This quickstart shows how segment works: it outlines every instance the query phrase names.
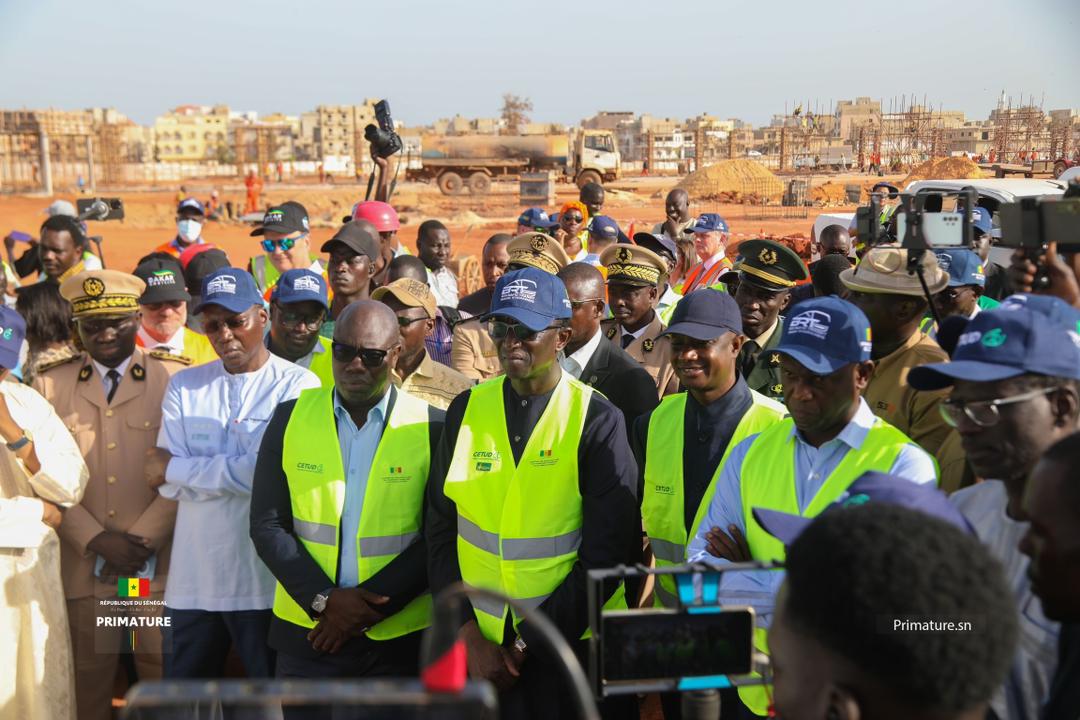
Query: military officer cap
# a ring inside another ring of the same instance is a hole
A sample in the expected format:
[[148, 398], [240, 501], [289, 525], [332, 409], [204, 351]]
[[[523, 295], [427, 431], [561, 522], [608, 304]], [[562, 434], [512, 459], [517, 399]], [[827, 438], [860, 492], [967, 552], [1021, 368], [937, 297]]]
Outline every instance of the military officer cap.
[[127, 315], [139, 310], [138, 300], [146, 288], [145, 282], [134, 275], [114, 270], [103, 269], [82, 272], [67, 279], [60, 286], [60, 294], [71, 304], [74, 318], [101, 316]]
[[657, 286], [662, 275], [666, 274], [668, 267], [666, 261], [653, 251], [641, 246], [625, 244], [615, 244], [602, 251], [599, 258], [601, 264], [607, 268], [607, 283], [612, 284], [619, 284], [637, 286]]
[[725, 277], [734, 272], [738, 273], [739, 282], [746, 282], [764, 289], [772, 291], [788, 290], [795, 287], [799, 281], [803, 281], [809, 278], [809, 272], [799, 255], [786, 245], [771, 240], [755, 239], [741, 242], [738, 249], [742, 258], [733, 269], [719, 279], [725, 282]]
[[570, 263], [570, 259], [560, 242], [551, 236], [538, 232], [529, 232], [516, 236], [507, 246], [510, 266], [526, 267], [533, 267], [555, 275]]

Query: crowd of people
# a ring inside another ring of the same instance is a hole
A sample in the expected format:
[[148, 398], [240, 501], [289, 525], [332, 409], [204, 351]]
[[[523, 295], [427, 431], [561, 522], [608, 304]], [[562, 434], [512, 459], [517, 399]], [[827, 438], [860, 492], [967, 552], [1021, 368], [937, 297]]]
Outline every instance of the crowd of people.
[[[684, 190], [668, 193], [664, 221], [630, 236], [604, 211], [604, 188], [590, 183], [553, 215], [538, 207], [521, 213], [515, 234], [493, 234], [482, 249], [483, 288], [465, 295], [451, 269], [452, 233], [436, 218], [420, 223], [410, 250], [394, 207], [383, 200], [362, 201], [325, 244], [311, 246], [309, 213], [295, 200], [269, 207], [253, 233], [251, 261], [237, 264], [202, 236], [207, 208], [188, 196], [178, 200], [176, 235], [124, 270], [103, 269], [69, 203], [54, 202], [34, 244], [3, 267], [11, 307], [0, 307], [0, 580], [0, 656], [10, 668], [0, 689], [0, 717], [111, 719], [116, 683], [163, 679], [415, 677], [434, 598], [461, 583], [502, 593], [516, 604], [473, 597], [457, 619], [471, 677], [493, 683], [504, 718], [571, 717], [559, 664], [517, 606], [543, 611], [584, 661], [589, 627], [587, 571], [625, 564], [784, 562], [787, 570], [723, 571], [717, 590], [720, 602], [756, 609], [755, 648], [771, 658], [771, 678], [723, 695], [723, 717], [1069, 719], [1080, 717], [1080, 291], [1072, 259], [1046, 255], [1050, 289], [1034, 294], [1035, 262], [1018, 251], [1009, 269], [988, 265], [991, 214], [977, 211], [974, 246], [913, 255], [898, 243], [862, 243], [852, 228], [831, 225], [817, 238], [813, 263], [773, 239], [733, 242], [727, 221], [716, 213], [695, 214]], [[674, 576], [610, 587], [604, 608], [678, 607]], [[636, 697], [601, 702], [607, 718], [638, 717]], [[679, 696], [664, 694], [664, 716], [680, 718]], [[287, 718], [324, 717], [318, 709], [289, 706]]]

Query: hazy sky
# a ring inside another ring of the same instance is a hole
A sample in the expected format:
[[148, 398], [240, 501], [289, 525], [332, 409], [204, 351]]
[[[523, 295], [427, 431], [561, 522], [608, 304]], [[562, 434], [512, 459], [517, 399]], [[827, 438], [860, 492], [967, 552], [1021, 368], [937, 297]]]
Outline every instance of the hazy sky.
[[1048, 108], [1080, 107], [1080, 64], [1074, 55], [1080, 34], [1080, 0], [911, 0], [893, 3], [868, 0], [639, 2], [635, 0], [551, 0], [523, 3], [512, 0], [399, 0], [369, 1], [108, 0], [96, 3], [49, 0], [0, 0], [0, 108], [113, 106], [143, 124], [180, 103], [227, 104], [234, 109], [297, 114], [318, 104], [354, 103], [365, 97], [389, 97], [396, 121], [422, 125], [442, 116], [497, 116], [502, 92], [513, 92], [533, 99], [535, 120], [574, 123], [600, 109], [637, 111], [682, 118], [703, 112], [761, 123], [797, 100], [828, 102], [863, 95], [886, 99], [912, 93], [974, 117], [985, 118], [1003, 88], [1014, 96], [1032, 94]]

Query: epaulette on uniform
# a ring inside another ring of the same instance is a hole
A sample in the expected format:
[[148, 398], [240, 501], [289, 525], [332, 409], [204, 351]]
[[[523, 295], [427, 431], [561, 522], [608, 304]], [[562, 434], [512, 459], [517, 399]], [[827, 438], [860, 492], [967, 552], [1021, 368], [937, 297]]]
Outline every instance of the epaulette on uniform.
[[193, 359], [186, 356], [180, 355], [158, 350], [151, 350], [148, 354], [152, 357], [159, 360], [176, 362], [188, 366], [192, 365], [194, 361]]
[[72, 362], [81, 359], [82, 355], [72, 355], [74, 356], [48, 362], [43, 364], [37, 368], [37, 373], [41, 373]]

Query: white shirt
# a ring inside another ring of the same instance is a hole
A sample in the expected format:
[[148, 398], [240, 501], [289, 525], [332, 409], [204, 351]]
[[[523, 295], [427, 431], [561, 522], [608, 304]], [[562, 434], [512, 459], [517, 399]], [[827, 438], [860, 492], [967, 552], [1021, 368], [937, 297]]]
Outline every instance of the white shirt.
[[563, 369], [570, 374], [576, 379], [580, 379], [582, 373], [584, 369], [588, 364], [603, 338], [603, 334], [597, 331], [590, 340], [570, 355], [564, 358], [562, 365]]
[[172, 377], [163, 401], [163, 413], [158, 445], [172, 454], [159, 494], [179, 502], [165, 601], [171, 608], [228, 611], [270, 609], [276, 581], [257, 556], [249, 536], [250, 495], [257, 453], [268, 422], [279, 403], [296, 398], [303, 389], [320, 387], [319, 379], [309, 371], [271, 354], [268, 361], [255, 372], [233, 375], [225, 371], [221, 360], [182, 370]]
[[130, 356], [116, 367], [111, 369], [99, 363], [95, 360], [91, 360], [93, 365], [97, 370], [106, 396], [107, 397], [113, 386], [106, 376], [110, 370], [114, 370], [119, 374], [121, 382], [125, 375], [132, 358]]
[[183, 354], [185, 343], [185, 327], [181, 326], [171, 337], [164, 341], [158, 341], [149, 334], [141, 324], [137, 332], [137, 336], [140, 341], [142, 346], [148, 350], [164, 347], [167, 347], [172, 354], [181, 355]]
[[704, 261], [704, 268], [706, 271], [710, 269], [718, 262], [726, 256], [726, 252], [722, 246], [719, 251]]
[[459, 300], [459, 292], [457, 279], [449, 269], [444, 266], [434, 273], [431, 269], [427, 269], [428, 283], [437, 300], [437, 305], [456, 308]]

